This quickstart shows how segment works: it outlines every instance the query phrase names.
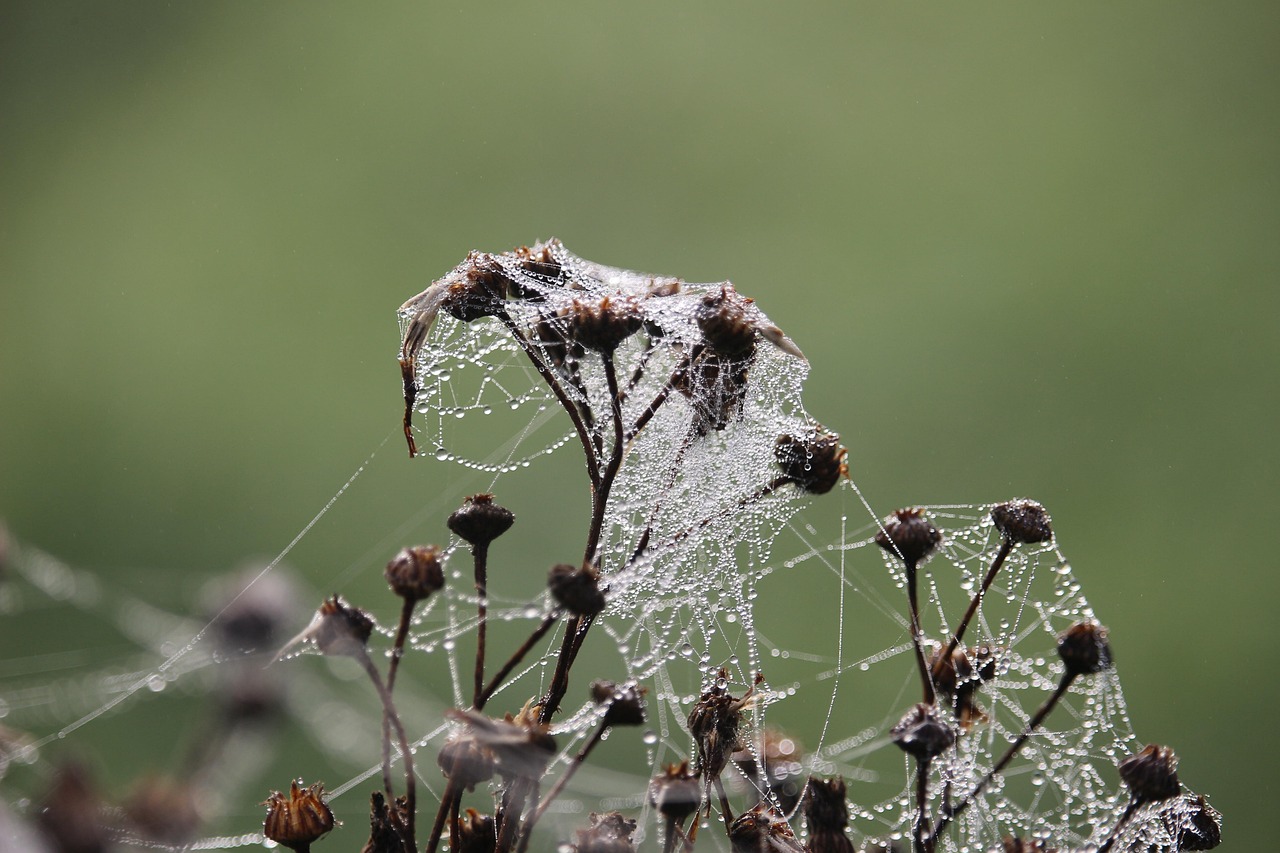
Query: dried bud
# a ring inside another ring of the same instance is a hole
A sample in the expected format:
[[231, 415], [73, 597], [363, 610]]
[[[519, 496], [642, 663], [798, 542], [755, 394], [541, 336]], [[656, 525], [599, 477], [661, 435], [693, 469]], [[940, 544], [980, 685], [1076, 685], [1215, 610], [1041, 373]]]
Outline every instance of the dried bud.
[[418, 601], [426, 598], [443, 587], [444, 576], [440, 561], [441, 549], [434, 545], [425, 545], [401, 549], [387, 565], [384, 571], [384, 576], [393, 592], [408, 601]]
[[[710, 689], [703, 693], [691, 710], [687, 723], [698, 749], [698, 768], [708, 782], [720, 776], [734, 750], [738, 748], [742, 713], [753, 701], [754, 685], [742, 698], [733, 697], [727, 690], [727, 670], [721, 669], [717, 680]], [[762, 675], [756, 674], [756, 685], [762, 681]]]
[[462, 322], [471, 322], [479, 318], [496, 315], [505, 309], [504, 303], [509, 293], [511, 280], [493, 255], [472, 251], [453, 280], [446, 279], [439, 283], [445, 288], [439, 307]]
[[1159, 802], [1178, 796], [1180, 787], [1176, 771], [1178, 760], [1173, 750], [1165, 746], [1151, 744], [1120, 762], [1118, 768], [1120, 776], [1129, 789], [1134, 800], [1140, 803]]
[[[535, 244], [532, 248], [523, 246], [516, 248], [512, 253], [517, 260], [522, 271], [541, 280], [562, 285], [565, 269], [556, 254], [563, 252], [563, 247], [558, 239], [552, 238], [544, 243]], [[523, 298], [530, 298], [522, 293]]]
[[374, 791], [371, 795], [370, 822], [370, 837], [362, 848], [360, 853], [407, 853], [402, 830], [407, 824], [408, 809], [405, 797], [396, 798], [394, 809], [389, 808], [381, 791]]
[[603, 353], [612, 353], [623, 341], [641, 328], [643, 317], [640, 304], [630, 297], [618, 296], [607, 296], [593, 304], [574, 301], [569, 316], [569, 337], [588, 349]]
[[576, 842], [574, 846], [575, 853], [634, 853], [635, 849], [631, 837], [636, 828], [636, 821], [624, 818], [618, 811], [603, 814], [591, 813], [590, 818], [590, 828], [576, 831]]
[[494, 853], [497, 841], [496, 827], [493, 818], [488, 815], [483, 815], [468, 807], [463, 815], [459, 816], [457, 823], [458, 835], [458, 849], [451, 853]]
[[363, 654], [374, 625], [372, 618], [365, 612], [349, 605], [336, 595], [323, 602], [311, 624], [304, 633], [304, 638], [310, 639], [322, 654], [338, 656], [358, 656]]
[[663, 773], [652, 779], [649, 788], [649, 801], [659, 813], [677, 823], [681, 823], [691, 814], [697, 811], [701, 801], [702, 789], [698, 782], [697, 774], [691, 771], [687, 761], [679, 764], [668, 764]]
[[954, 744], [955, 740], [955, 733], [940, 717], [935, 707], [921, 703], [914, 706], [891, 730], [891, 739], [903, 750], [919, 760], [932, 760]]
[[603, 717], [604, 726], [635, 726], [642, 725], [647, 717], [644, 699], [647, 690], [634, 684], [618, 685], [612, 681], [596, 680], [590, 686], [592, 699], [598, 705], [608, 705]]
[[495, 762], [491, 751], [480, 743], [472, 733], [460, 731], [444, 742], [437, 757], [438, 764], [446, 777], [454, 780], [461, 789], [471, 791], [478, 785], [486, 782], [495, 775]]
[[478, 494], [466, 498], [462, 506], [448, 517], [447, 524], [452, 532], [473, 546], [486, 546], [508, 530], [513, 525], [514, 515], [509, 510], [493, 502], [493, 494]]
[[1109, 646], [1107, 629], [1096, 622], [1088, 621], [1075, 624], [1059, 635], [1057, 642], [1058, 653], [1068, 672], [1074, 675], [1084, 675], [1097, 673], [1110, 668], [1113, 662], [1112, 654]]
[[846, 833], [848, 822], [848, 807], [844, 780], [840, 777], [823, 780], [816, 777], [810, 777], [804, 796], [803, 808], [809, 831], [809, 853], [853, 853], [854, 848]]
[[709, 347], [718, 354], [737, 358], [751, 354], [755, 349], [756, 329], [747, 310], [752, 301], [740, 296], [731, 283], [726, 282], [717, 290], [704, 295], [696, 310], [695, 319]]
[[796, 838], [785, 818], [779, 814], [766, 802], [761, 802], [751, 809], [738, 816], [729, 827], [728, 834], [734, 853], [805, 853], [805, 848]]
[[548, 578], [548, 587], [553, 597], [559, 605], [575, 616], [586, 617], [594, 616], [602, 611], [607, 603], [604, 594], [599, 587], [599, 575], [589, 567], [576, 568], [567, 564], [558, 564], [550, 570]]
[[1042, 505], [1035, 501], [1026, 499], [1018, 499], [999, 504], [992, 508], [990, 515], [996, 527], [1004, 537], [1015, 543], [1032, 544], [1048, 541], [1052, 536], [1050, 517]]
[[838, 436], [818, 427], [805, 436], [800, 438], [789, 435], [779, 436], [775, 444], [775, 458], [787, 479], [805, 491], [815, 494], [825, 494], [834, 487], [842, 476], [847, 476], [848, 471], [845, 459], [847, 451], [842, 447]]
[[1220, 845], [1222, 836], [1222, 821], [1220, 813], [1208, 804], [1203, 795], [1183, 794], [1174, 808], [1166, 809], [1162, 816], [1169, 834], [1176, 839], [1179, 851], [1206, 851], [1214, 849]]
[[290, 792], [287, 796], [279, 791], [273, 792], [264, 804], [268, 807], [263, 829], [264, 836], [268, 839], [296, 851], [308, 851], [311, 844], [334, 828], [335, 822], [333, 814], [323, 797], [323, 784], [317, 783], [303, 789], [297, 779], [291, 783]]
[[917, 565], [928, 558], [943, 539], [942, 533], [931, 523], [922, 509], [907, 508], [897, 510], [885, 519], [883, 527], [875, 536], [875, 543], [885, 550], [897, 556], [909, 565]]

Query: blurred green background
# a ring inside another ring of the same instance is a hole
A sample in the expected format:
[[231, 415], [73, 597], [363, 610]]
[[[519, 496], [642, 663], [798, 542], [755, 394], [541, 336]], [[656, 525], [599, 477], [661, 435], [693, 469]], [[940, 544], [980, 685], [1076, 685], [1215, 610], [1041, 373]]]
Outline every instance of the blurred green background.
[[[1183, 781], [1214, 796], [1232, 849], [1265, 849], [1278, 740], [1269, 720], [1280, 690], [1256, 668], [1273, 646], [1275, 497], [1280, 231], [1280, 7], [1274, 3], [878, 4], [588, 4], [52, 3], [5, 2], [0, 13], [0, 512], [16, 540], [40, 546], [150, 603], [188, 611], [203, 580], [252, 556], [276, 555], [375, 449], [365, 473], [290, 559], [314, 590], [374, 591], [384, 559], [408, 539], [441, 537], [440, 518], [469, 487], [457, 469], [403, 458], [395, 308], [474, 249], [499, 250], [553, 235], [589, 259], [702, 281], [731, 278], [803, 347], [812, 364], [807, 408], [845, 436], [854, 477], [878, 513], [909, 503], [982, 502], [1029, 494], [1043, 501], [1100, 617], [1110, 625], [1137, 734], [1178, 748]], [[128, 738], [191, 724], [152, 701], [79, 731], [65, 747], [104, 750], [103, 775], [125, 780], [155, 760]], [[516, 483], [507, 503], [522, 514], [530, 549], [581, 537], [533, 483]], [[0, 648], [11, 661], [52, 650], [3, 617]], [[42, 623], [75, 647], [79, 623]]]

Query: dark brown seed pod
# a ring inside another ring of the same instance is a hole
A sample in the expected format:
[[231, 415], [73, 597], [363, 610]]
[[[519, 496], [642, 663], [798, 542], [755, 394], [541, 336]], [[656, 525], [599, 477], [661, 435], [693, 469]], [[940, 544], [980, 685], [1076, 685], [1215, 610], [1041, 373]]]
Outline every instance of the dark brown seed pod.
[[815, 776], [810, 778], [804, 794], [803, 809], [809, 831], [809, 853], [853, 853], [853, 845], [846, 833], [848, 822], [848, 805], [844, 780], [840, 777], [823, 780]]
[[[726, 766], [733, 752], [738, 748], [743, 710], [753, 703], [754, 686], [740, 698], [732, 696], [728, 691], [727, 683], [728, 673], [722, 669], [715, 684], [701, 696], [690, 712], [687, 723], [697, 746], [698, 756], [698, 768], [708, 782], [718, 778]], [[757, 673], [755, 685], [764, 679]]]
[[1107, 629], [1092, 620], [1075, 624], [1059, 635], [1057, 643], [1058, 653], [1069, 673], [1076, 675], [1086, 675], [1103, 671], [1111, 667], [1113, 662], [1112, 652], [1109, 645]]
[[807, 435], [800, 437], [785, 435], [779, 436], [775, 444], [775, 458], [787, 479], [805, 491], [815, 494], [825, 494], [833, 488], [842, 476], [847, 476], [846, 450], [840, 443], [839, 436], [817, 427]]
[[637, 824], [635, 820], [625, 818], [617, 811], [602, 814], [591, 813], [589, 829], [576, 831], [575, 853], [634, 853], [635, 849], [632, 839]]
[[648, 794], [650, 803], [660, 814], [677, 822], [681, 823], [698, 809], [702, 796], [702, 787], [698, 781], [698, 775], [689, 769], [689, 765], [687, 761], [677, 764], [668, 764], [663, 772], [651, 780]]
[[990, 513], [993, 523], [1003, 536], [1015, 543], [1026, 544], [1034, 544], [1047, 541], [1052, 538], [1051, 517], [1040, 503], [1027, 499], [1016, 499], [994, 506]]
[[1141, 804], [1163, 801], [1178, 796], [1181, 791], [1176, 771], [1178, 760], [1173, 750], [1165, 746], [1150, 744], [1138, 752], [1121, 761], [1118, 766], [1119, 773], [1135, 801]]
[[504, 308], [504, 304], [510, 292], [511, 280], [496, 257], [490, 254], [472, 251], [461, 266], [459, 274], [447, 284], [439, 308], [462, 322], [471, 322], [480, 318], [499, 314]]
[[507, 531], [514, 523], [514, 516], [511, 511], [495, 503], [492, 494], [477, 494], [464, 499], [464, 504], [447, 518], [447, 525], [450, 531], [473, 546], [486, 546]]
[[805, 853], [805, 848], [796, 838], [785, 818], [766, 802], [761, 802], [751, 809], [738, 816], [729, 827], [728, 834], [734, 853]]
[[458, 839], [458, 848], [456, 853], [494, 853], [497, 841], [497, 835], [493, 816], [479, 814], [476, 810], [469, 808], [457, 819]]
[[955, 732], [940, 718], [936, 707], [920, 703], [909, 710], [890, 732], [891, 738], [902, 750], [920, 760], [932, 760], [955, 743]]
[[589, 567], [577, 567], [567, 564], [558, 564], [550, 570], [548, 578], [548, 587], [555, 601], [572, 615], [583, 617], [590, 617], [599, 613], [606, 607], [606, 599], [599, 586], [599, 575]]
[[931, 522], [923, 510], [916, 508], [903, 508], [895, 511], [884, 520], [883, 528], [875, 534], [875, 541], [881, 548], [903, 560], [906, 564], [917, 565], [927, 559], [943, 540], [942, 534]]
[[365, 612], [348, 604], [340, 597], [336, 595], [323, 602], [311, 624], [304, 633], [304, 638], [312, 641], [318, 651], [325, 655], [340, 656], [358, 656], [363, 654], [374, 625], [373, 619]]
[[731, 283], [725, 282], [719, 289], [703, 296], [696, 310], [695, 319], [708, 346], [715, 352], [721, 355], [737, 358], [753, 354], [756, 342], [756, 329], [746, 307], [752, 302], [740, 296]]
[[441, 549], [433, 544], [404, 548], [388, 562], [384, 571], [384, 576], [393, 592], [397, 595], [409, 601], [417, 601], [425, 599], [443, 587], [444, 575], [440, 561]]
[[[545, 242], [536, 244], [532, 247], [521, 246], [515, 249], [512, 253], [517, 260], [521, 271], [548, 283], [563, 284], [565, 270], [558, 255], [563, 251], [563, 246], [557, 238], [551, 238]], [[521, 293], [521, 298], [536, 298], [529, 294]]]
[[296, 780], [291, 783], [289, 795], [276, 791], [263, 803], [268, 807], [263, 829], [263, 837], [296, 851], [309, 850], [310, 845], [333, 829], [335, 825], [334, 815], [323, 798], [323, 786], [320, 782], [304, 788]]
[[604, 297], [595, 303], [574, 301], [568, 315], [568, 337], [587, 349], [603, 353], [612, 353], [623, 341], [641, 328], [644, 317], [639, 302], [632, 298], [618, 295]]
[[407, 821], [407, 803], [403, 797], [396, 798], [393, 810], [389, 808], [381, 791], [374, 791], [371, 795], [370, 822], [370, 837], [361, 849], [361, 853], [408, 853], [402, 833]]
[[1163, 812], [1163, 820], [1170, 835], [1175, 838], [1181, 851], [1206, 851], [1214, 849], [1220, 845], [1222, 838], [1222, 819], [1220, 813], [1210, 806], [1203, 795], [1184, 794], [1175, 808], [1168, 809]]
[[590, 685], [591, 698], [598, 705], [608, 705], [602, 720], [605, 726], [637, 726], [645, 723], [646, 713], [644, 698], [647, 691], [643, 688], [633, 684], [619, 685], [609, 680], [595, 680]]

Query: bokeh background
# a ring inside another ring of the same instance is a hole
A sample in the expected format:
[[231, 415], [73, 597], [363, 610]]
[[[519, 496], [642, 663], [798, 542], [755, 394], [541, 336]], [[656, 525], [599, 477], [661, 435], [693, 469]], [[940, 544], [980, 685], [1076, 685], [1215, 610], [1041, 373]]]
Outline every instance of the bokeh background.
[[[395, 308], [474, 249], [500, 250], [555, 234], [584, 258], [698, 280], [732, 279], [802, 345], [812, 364], [808, 409], [845, 436], [854, 477], [878, 513], [909, 503], [987, 502], [1027, 494], [1043, 501], [1100, 617], [1110, 625], [1137, 734], [1178, 748], [1183, 779], [1224, 811], [1230, 849], [1266, 849], [1275, 786], [1277, 685], [1269, 672], [1277, 591], [1274, 534], [1280, 245], [1280, 7], [1273, 3], [880, 4], [876, 3], [408, 4], [4, 3], [0, 18], [0, 513], [16, 541], [52, 552], [116, 590], [177, 613], [192, 613], [207, 578], [282, 549], [362, 463], [366, 471], [289, 558], [304, 586], [374, 596], [384, 559], [408, 539], [441, 537], [440, 517], [471, 487], [460, 469], [407, 461], [401, 444]], [[84, 754], [114, 787], [163, 762], [197, 717], [178, 698], [141, 699], [55, 746]], [[65, 608], [18, 609], [0, 620], [0, 648], [9, 672], [56, 682], [75, 677], [38, 656], [74, 650], [79, 665], [111, 660], [103, 613]], [[574, 474], [568, 453], [505, 497], [527, 522], [525, 547], [550, 553], [582, 535], [552, 491]], [[326, 767], [297, 735], [298, 773], [345, 778], [350, 766]], [[257, 788], [242, 807], [246, 832], [256, 819]], [[9, 723], [56, 731], [57, 716]], [[360, 832], [360, 796], [347, 818]], [[28, 785], [16, 767], [4, 784]]]

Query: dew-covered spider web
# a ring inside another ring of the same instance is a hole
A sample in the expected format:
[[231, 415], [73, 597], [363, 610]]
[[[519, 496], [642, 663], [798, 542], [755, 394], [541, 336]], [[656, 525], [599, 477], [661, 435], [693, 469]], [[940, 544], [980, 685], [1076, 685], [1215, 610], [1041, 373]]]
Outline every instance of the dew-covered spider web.
[[[566, 525], [565, 562], [595, 564], [606, 598], [551, 728], [558, 749], [543, 787], [550, 788], [596, 731], [606, 710], [585, 695], [594, 677], [647, 689], [647, 721], [637, 730], [611, 729], [613, 756], [587, 762], [549, 808], [537, 832], [547, 845], [571, 840], [590, 812], [619, 810], [638, 823], [633, 839], [641, 851], [662, 849], [647, 781], [668, 765], [697, 756], [687, 717], [705, 690], [745, 695], [745, 724], [726, 780], [737, 813], [765, 800], [804, 844], [807, 830], [797, 800], [809, 775], [845, 778], [854, 850], [909, 850], [918, 804], [915, 764], [890, 738], [892, 728], [921, 697], [901, 558], [874, 542], [890, 507], [872, 507], [848, 476], [820, 495], [825, 459], [780, 455], [779, 446], [820, 447], [825, 432], [800, 399], [809, 366], [794, 344], [729, 283], [697, 284], [591, 264], [554, 241], [509, 253], [471, 256], [400, 311], [407, 391], [424, 479], [443, 466], [463, 466], [481, 490], [502, 495], [504, 480], [554, 454], [586, 458], [576, 488], [586, 495], [607, 493], [594, 549], [577, 517]], [[927, 809], [930, 823], [963, 802], [935, 848], [950, 853], [998, 850], [1006, 836], [1045, 842], [1045, 849], [1084, 850], [1105, 843], [1131, 802], [1116, 765], [1143, 745], [1132, 730], [1115, 669], [1079, 677], [1002, 771], [981, 782], [1063, 680], [1056, 638], [1073, 623], [1107, 618], [1094, 613], [1056, 539], [1012, 547], [959, 646], [987, 670], [960, 674], [957, 687], [939, 693], [939, 712], [957, 737], [931, 765]], [[358, 845], [369, 792], [379, 787], [380, 710], [368, 685], [291, 653], [264, 672], [263, 665], [307, 619], [283, 604], [287, 570], [274, 564], [230, 578], [195, 616], [171, 615], [110, 589], [34, 547], [15, 547], [2, 601], [11, 614], [74, 606], [96, 615], [131, 651], [109, 670], [64, 676], [36, 664], [0, 677], [4, 774], [51, 773], [44, 754], [51, 743], [133, 715], [131, 697], [173, 684], [272, 703], [351, 775], [326, 787]], [[444, 710], [468, 707], [479, 621], [470, 550], [457, 538], [444, 543], [446, 585], [413, 616], [397, 698], [418, 759], [420, 825], [429, 824], [444, 785], [433, 757], [459, 726]], [[920, 508], [942, 537], [935, 554], [919, 568], [921, 627], [927, 654], [947, 643], [1004, 543], [986, 504]], [[548, 691], [569, 620], [551, 592], [505, 589], [495, 580], [488, 589], [489, 675], [524, 637], [538, 637], [491, 697], [488, 712], [514, 711]], [[206, 814], [182, 836], [159, 837], [117, 804], [115, 843], [166, 849], [226, 849], [262, 843], [257, 802], [220, 804], [240, 822]], [[1193, 850], [1202, 809], [1184, 788], [1184, 795], [1132, 810], [1111, 842], [1113, 851]], [[216, 761], [224, 800], [261, 765], [262, 741], [248, 731], [237, 734], [239, 756]], [[387, 602], [353, 602], [378, 614], [372, 645], [379, 653], [391, 647], [397, 607]], [[729, 849], [714, 806], [701, 814], [696, 849]], [[394, 542], [357, 569], [374, 574], [401, 542]], [[494, 550], [520, 554], [518, 524]], [[465, 802], [492, 811], [491, 794], [479, 789]], [[14, 814], [30, 813], [32, 800], [5, 796]], [[351, 737], [325, 737], [337, 725]]]

